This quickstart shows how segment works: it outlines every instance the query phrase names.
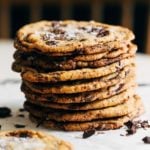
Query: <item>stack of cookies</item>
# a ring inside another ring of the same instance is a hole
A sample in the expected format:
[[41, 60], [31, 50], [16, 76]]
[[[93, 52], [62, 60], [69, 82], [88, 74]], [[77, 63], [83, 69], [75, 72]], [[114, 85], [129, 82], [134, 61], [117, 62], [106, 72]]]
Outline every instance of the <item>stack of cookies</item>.
[[14, 71], [21, 73], [22, 81], [21, 89], [24, 93], [26, 98], [24, 105], [25, 109], [29, 112], [29, 116], [32, 121], [49, 128], [74, 131], [82, 131], [90, 129], [104, 130], [120, 128], [126, 122], [140, 115], [143, 111], [143, 106], [140, 97], [135, 94], [136, 85], [135, 80], [135, 54], [138, 47], [132, 43], [134, 36], [130, 30], [122, 27], [103, 24], [92, 21], [88, 22], [66, 21], [42, 21], [35, 23], [29, 24], [21, 28], [17, 33], [15, 44], [16, 51], [14, 55], [15, 60], [12, 67]]

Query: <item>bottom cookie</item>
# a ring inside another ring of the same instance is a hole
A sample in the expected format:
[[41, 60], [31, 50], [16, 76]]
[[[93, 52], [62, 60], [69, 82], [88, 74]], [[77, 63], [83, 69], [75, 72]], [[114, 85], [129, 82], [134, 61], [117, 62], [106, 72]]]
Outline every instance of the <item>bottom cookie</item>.
[[29, 130], [18, 130], [16, 131], [5, 131], [0, 133], [0, 149], [3, 150], [72, 150], [71, 146], [70, 144], [55, 137], [51, 135], [47, 135], [40, 132]]
[[144, 111], [144, 107], [139, 97], [137, 96], [135, 97], [139, 100], [139, 104], [135, 106], [133, 111], [130, 113], [124, 116], [114, 118], [106, 119], [100, 119], [92, 121], [82, 122], [59, 122], [52, 120], [50, 120], [46, 118], [39, 118], [34, 116], [30, 114], [29, 116], [32, 121], [38, 123], [36, 124], [41, 125], [47, 128], [55, 129], [57, 130], [74, 131], [83, 131], [91, 129], [102, 130], [107, 130], [116, 129], [122, 127], [124, 124], [125, 123], [137, 117], [143, 113]]

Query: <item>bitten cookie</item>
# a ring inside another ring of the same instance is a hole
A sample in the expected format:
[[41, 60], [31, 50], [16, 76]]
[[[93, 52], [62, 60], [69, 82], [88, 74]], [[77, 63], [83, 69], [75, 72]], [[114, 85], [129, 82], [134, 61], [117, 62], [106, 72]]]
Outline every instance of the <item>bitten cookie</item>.
[[15, 131], [5, 131], [0, 133], [0, 149], [3, 150], [72, 150], [72, 145], [67, 142], [61, 140], [51, 135], [48, 135], [44, 134], [41, 132], [30, 130], [19, 130]]

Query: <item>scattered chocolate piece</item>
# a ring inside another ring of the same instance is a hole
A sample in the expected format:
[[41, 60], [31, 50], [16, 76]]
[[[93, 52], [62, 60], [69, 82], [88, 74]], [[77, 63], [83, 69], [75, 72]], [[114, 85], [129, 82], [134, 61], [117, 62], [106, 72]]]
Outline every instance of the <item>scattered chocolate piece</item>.
[[13, 125], [17, 128], [25, 128], [25, 125], [17, 124]]
[[18, 117], [20, 117], [24, 118], [25, 117], [24, 114], [18, 114]]
[[150, 137], [146, 136], [142, 139], [144, 143], [149, 144], [150, 144]]
[[150, 128], [150, 124], [149, 124], [148, 120], [143, 120], [145, 121], [141, 122], [141, 127], [145, 129], [146, 128]]
[[82, 138], [84, 138], [84, 139], [89, 137], [95, 134], [95, 129], [90, 129], [92, 130], [88, 130], [84, 131]]
[[27, 111], [23, 108], [20, 108], [19, 111], [22, 112]]
[[135, 129], [137, 129], [136, 126], [133, 125], [132, 127], [127, 130], [126, 129], [127, 133], [126, 135], [129, 136], [127, 135], [132, 135], [136, 133], [137, 130]]
[[127, 128], [126, 132], [127, 130], [127, 134], [125, 135], [131, 135], [136, 133], [137, 129], [141, 128], [146, 129], [146, 128], [150, 128], [150, 124], [149, 124], [148, 120], [144, 120], [144, 121], [139, 120], [137, 121], [129, 121], [126, 123], [125, 124]]
[[120, 136], [126, 136], [124, 134], [120, 134]]
[[12, 116], [11, 115], [11, 109], [7, 107], [0, 107], [0, 118], [4, 118]]
[[131, 128], [133, 126], [133, 122], [131, 121], [129, 121], [124, 124], [129, 128]]
[[127, 135], [132, 135], [136, 133], [136, 128], [137, 130], [136, 123], [132, 121], [129, 121], [124, 124], [126, 125], [128, 129], [126, 130], [127, 132], [127, 134], [125, 135], [129, 136]]
[[1, 131], [1, 127], [2, 127], [0, 124], [0, 129]]

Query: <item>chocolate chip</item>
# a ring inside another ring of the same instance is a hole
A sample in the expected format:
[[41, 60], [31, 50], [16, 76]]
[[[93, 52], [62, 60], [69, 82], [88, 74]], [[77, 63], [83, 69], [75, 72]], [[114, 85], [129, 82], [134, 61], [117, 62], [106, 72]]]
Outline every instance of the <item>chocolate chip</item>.
[[114, 91], [117, 92], [121, 90], [123, 88], [124, 84], [123, 83], [119, 85], [119, 87]]
[[130, 129], [126, 130], [127, 132], [126, 136], [127, 135], [131, 135], [135, 134], [137, 130], [135, 129], [138, 129], [134, 126], [133, 125]]
[[145, 136], [142, 140], [144, 143], [149, 144], [150, 144], [150, 137], [149, 136]]
[[144, 128], [150, 128], [150, 124], [149, 124], [148, 120], [143, 120], [145, 121], [141, 122], [141, 127]]
[[19, 135], [19, 137], [24, 138], [30, 137], [30, 135], [26, 132], [21, 132]]
[[4, 118], [12, 116], [11, 115], [11, 109], [7, 107], [0, 107], [0, 118]]
[[94, 32], [98, 32], [99, 30], [99, 28], [93, 27], [92, 27], [91, 31]]
[[131, 121], [129, 121], [124, 124], [129, 128], [131, 128], [133, 126], [133, 122]]
[[127, 132], [127, 134], [125, 135], [129, 136], [127, 135], [132, 135], [136, 133], [136, 129], [137, 129], [135, 125], [132, 121], [128, 121], [128, 122], [124, 124], [126, 125], [128, 129], [126, 130]]
[[18, 117], [20, 117], [24, 118], [25, 117], [24, 114], [18, 114]]
[[104, 29], [103, 27], [101, 30], [100, 28], [97, 34], [97, 37], [103, 37], [109, 35], [109, 31]]
[[59, 42], [53, 41], [46, 41], [45, 43], [48, 45], [55, 45]]
[[51, 36], [51, 34], [47, 34], [49, 33], [45, 34], [41, 34], [42, 39], [45, 41], [46, 41], [50, 40]]
[[1, 127], [2, 127], [0, 124], [0, 129], [1, 131]]
[[17, 128], [25, 128], [25, 125], [19, 124], [18, 124], [13, 125]]
[[84, 138], [84, 139], [89, 137], [95, 134], [95, 129], [90, 129], [92, 130], [88, 130], [84, 131], [82, 138]]
[[52, 21], [51, 24], [52, 27], [55, 28], [60, 26], [60, 22], [58, 21]]
[[80, 39], [80, 42], [86, 41], [88, 39]]

